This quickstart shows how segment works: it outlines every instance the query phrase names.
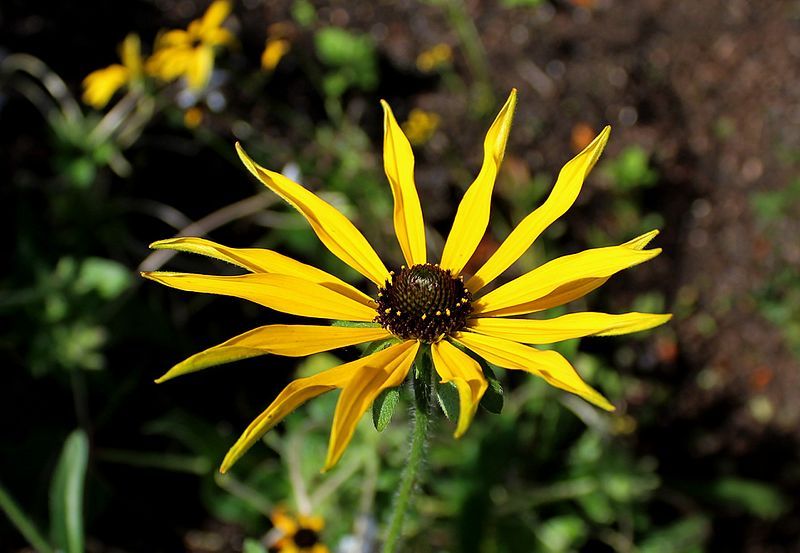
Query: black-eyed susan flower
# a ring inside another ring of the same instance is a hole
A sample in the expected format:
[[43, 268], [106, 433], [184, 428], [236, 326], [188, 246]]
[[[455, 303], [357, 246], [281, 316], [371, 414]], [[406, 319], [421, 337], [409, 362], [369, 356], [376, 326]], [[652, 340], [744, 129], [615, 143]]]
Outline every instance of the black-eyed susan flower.
[[244, 432], [222, 462], [223, 473], [269, 430], [307, 400], [333, 389], [341, 389], [334, 415], [325, 469], [332, 467], [340, 459], [363, 413], [384, 390], [402, 385], [419, 352], [429, 353], [440, 379], [456, 386], [460, 405], [455, 437], [465, 434], [488, 383], [474, 354], [501, 368], [528, 372], [565, 391], [575, 394], [608, 411], [615, 408], [599, 393], [587, 384], [560, 353], [531, 346], [591, 335], [615, 335], [652, 328], [670, 319], [670, 315], [633, 313], [617, 315], [587, 312], [540, 320], [522, 317], [578, 299], [603, 284], [611, 275], [657, 256], [661, 249], [644, 249], [658, 231], [652, 231], [621, 245], [592, 249], [553, 260], [484, 294], [484, 287], [510, 267], [532, 244], [537, 237], [572, 205], [607, 141], [610, 130], [607, 126], [586, 148], [564, 166], [547, 201], [521, 221], [492, 256], [472, 275], [461, 274], [488, 227], [491, 194], [503, 158], [516, 101], [516, 90], [512, 92], [484, 139], [484, 160], [479, 173], [462, 198], [439, 263], [429, 262], [422, 211], [413, 176], [414, 155], [388, 104], [382, 102], [385, 114], [384, 165], [394, 199], [394, 228], [406, 265], [390, 272], [364, 236], [338, 210], [289, 178], [259, 166], [237, 145], [239, 155], [249, 171], [303, 215], [326, 248], [376, 286], [373, 298], [324, 271], [269, 250], [229, 248], [200, 238], [175, 238], [154, 243], [153, 247], [197, 253], [233, 263], [250, 272], [239, 276], [216, 276], [164, 272], [144, 273], [146, 277], [177, 289], [239, 297], [279, 311], [300, 316], [368, 323], [364, 326], [270, 325], [257, 328], [195, 355], [171, 368], [158, 382], [230, 361], [267, 354], [302, 356], [350, 345], [393, 338], [394, 344], [359, 359], [290, 383]]
[[324, 528], [324, 521], [323, 517], [304, 515], [300, 514], [294, 517], [287, 514], [283, 508], [277, 508], [271, 513], [270, 517], [275, 531], [269, 547], [270, 553], [329, 553], [328, 547], [321, 542], [320, 533]]
[[154, 54], [147, 60], [146, 67], [148, 73], [165, 81], [172, 81], [182, 77], [186, 79], [188, 87], [194, 91], [202, 90], [209, 82], [213, 70], [216, 50], [235, 43], [235, 38], [231, 32], [222, 26], [231, 12], [231, 4], [226, 0], [215, 0], [200, 19], [192, 21], [186, 30], [171, 30], [157, 36]]
[[129, 34], [120, 46], [119, 53], [122, 64], [113, 64], [105, 68], [94, 71], [84, 78], [83, 85], [84, 90], [82, 98], [85, 103], [97, 109], [102, 109], [120, 88], [128, 86], [142, 78], [143, 72], [143, 63], [139, 36], [135, 34]]

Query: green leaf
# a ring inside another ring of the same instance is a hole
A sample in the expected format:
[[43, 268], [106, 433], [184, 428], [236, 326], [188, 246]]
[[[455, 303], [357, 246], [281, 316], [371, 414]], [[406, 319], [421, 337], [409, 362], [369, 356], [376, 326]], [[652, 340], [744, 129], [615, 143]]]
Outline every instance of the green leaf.
[[372, 412], [373, 422], [376, 429], [381, 432], [389, 425], [395, 409], [399, 401], [400, 395], [399, 388], [391, 388], [383, 391], [373, 403], [372, 408]]
[[709, 492], [714, 499], [727, 506], [734, 506], [762, 519], [773, 520], [780, 516], [788, 507], [786, 499], [776, 489], [765, 483], [737, 478], [723, 478], [711, 484]]
[[2, 485], [0, 485], [0, 509], [34, 549], [40, 553], [52, 553], [53, 550], [34, 522], [21, 508]]
[[267, 553], [267, 550], [263, 544], [256, 540], [251, 538], [245, 538], [243, 545], [243, 553]]
[[501, 414], [504, 403], [503, 389], [501, 384], [488, 364], [482, 360], [478, 360], [489, 385], [481, 400], [479, 405], [488, 411], [494, 414]]
[[662, 529], [655, 530], [640, 543], [638, 549], [640, 553], [671, 553], [675, 551], [690, 553], [702, 553], [705, 548], [703, 547], [710, 530], [709, 520], [701, 516], [693, 516]]
[[456, 387], [452, 382], [436, 385], [437, 398], [441, 408], [448, 420], [455, 421], [458, 419], [460, 408], [458, 392]]
[[371, 342], [364, 348], [362, 356], [365, 356], [373, 354], [399, 342], [396, 338], [393, 337], [388, 339], [378, 340]]
[[132, 282], [131, 272], [123, 265], [115, 261], [97, 257], [91, 257], [82, 261], [75, 284], [75, 288], [78, 293], [85, 293], [94, 291], [104, 299], [113, 299], [123, 292]]
[[51, 483], [50, 496], [50, 509], [52, 538], [57, 548], [68, 553], [84, 553], [84, 547], [83, 506], [84, 486], [88, 457], [88, 438], [83, 430], [78, 429], [74, 431], [67, 437]]

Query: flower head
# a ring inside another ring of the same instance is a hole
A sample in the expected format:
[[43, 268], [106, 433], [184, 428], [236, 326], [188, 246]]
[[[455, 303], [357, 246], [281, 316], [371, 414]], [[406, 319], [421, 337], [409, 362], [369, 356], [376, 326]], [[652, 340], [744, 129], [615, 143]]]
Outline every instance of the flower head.
[[544, 319], [518, 317], [568, 303], [596, 289], [615, 273], [656, 257], [661, 249], [644, 249], [658, 231], [652, 231], [618, 246], [599, 248], [557, 258], [484, 294], [483, 289], [517, 260], [541, 233], [571, 206], [607, 141], [610, 130], [607, 126], [588, 146], [564, 166], [547, 201], [521, 221], [491, 257], [472, 276], [461, 274], [488, 228], [492, 190], [503, 158], [516, 101], [514, 90], [485, 136], [483, 166], [461, 200], [439, 264], [429, 263], [422, 211], [413, 176], [414, 160], [411, 145], [384, 101], [384, 165], [394, 199], [394, 228], [406, 265], [390, 272], [366, 239], [344, 215], [307, 189], [276, 172], [260, 167], [237, 145], [240, 158], [251, 173], [303, 215], [326, 248], [377, 286], [374, 299], [330, 274], [270, 250], [229, 248], [200, 238], [178, 238], [156, 242], [153, 247], [192, 252], [231, 262], [250, 272], [239, 276], [218, 276], [157, 272], [143, 275], [172, 288], [240, 297], [279, 311], [301, 316], [374, 324], [352, 327], [305, 325], [267, 325], [248, 332], [195, 355], [170, 369], [158, 382], [225, 362], [267, 354], [301, 356], [370, 341], [393, 339], [392, 345], [362, 358], [290, 383], [247, 429], [228, 453], [220, 469], [224, 472], [270, 429], [307, 400], [333, 389], [341, 390], [335, 411], [325, 469], [332, 467], [341, 457], [363, 413], [383, 390], [402, 385], [419, 352], [429, 353], [442, 383], [453, 382], [459, 394], [460, 410], [454, 436], [463, 436], [488, 385], [476, 356], [502, 368], [528, 372], [565, 391], [575, 394], [608, 411], [615, 408], [585, 381], [559, 352], [531, 347], [589, 335], [615, 335], [651, 328], [667, 321], [671, 315], [632, 313], [617, 315], [589, 312]]
[[215, 0], [200, 19], [192, 21], [186, 30], [170, 30], [156, 38], [155, 52], [147, 61], [146, 68], [149, 73], [165, 81], [172, 81], [184, 76], [190, 89], [196, 92], [202, 90], [209, 82], [214, 65], [215, 50], [220, 47], [229, 46], [235, 43], [234, 35], [222, 26], [231, 11], [231, 4], [226, 0]]
[[89, 74], [83, 81], [84, 92], [82, 98], [85, 103], [97, 109], [102, 109], [116, 92], [124, 86], [131, 84], [142, 78], [142, 63], [140, 40], [137, 34], [129, 34], [120, 46], [120, 58], [123, 64], [113, 64], [105, 68], [97, 70]]
[[299, 515], [295, 517], [289, 516], [283, 508], [277, 508], [271, 513], [270, 517], [277, 535], [273, 539], [269, 549], [270, 553], [329, 553], [329, 549], [320, 540], [320, 533], [324, 527], [324, 520], [318, 516]]

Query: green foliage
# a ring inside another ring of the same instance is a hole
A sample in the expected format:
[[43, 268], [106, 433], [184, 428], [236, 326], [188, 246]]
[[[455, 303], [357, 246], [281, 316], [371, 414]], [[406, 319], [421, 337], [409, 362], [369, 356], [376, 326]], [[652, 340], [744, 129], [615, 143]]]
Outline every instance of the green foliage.
[[378, 79], [376, 50], [371, 38], [367, 35], [356, 34], [337, 27], [327, 27], [318, 31], [315, 36], [315, 48], [320, 60], [330, 69], [323, 82], [323, 88], [327, 96], [337, 98], [341, 96], [349, 89], [354, 87], [364, 90], [371, 90], [376, 86]]
[[642, 148], [638, 146], [632, 146], [623, 150], [617, 158], [606, 163], [604, 169], [610, 177], [616, 188], [623, 192], [645, 187], [653, 186], [658, 181], [658, 173], [650, 166], [650, 155]]
[[57, 549], [70, 553], [84, 553], [84, 533], [83, 516], [84, 488], [88, 459], [88, 438], [82, 430], [75, 430], [66, 440], [51, 483], [50, 498], [51, 533], [53, 541]]
[[400, 391], [396, 388], [391, 388], [383, 391], [373, 403], [372, 408], [372, 416], [374, 427], [378, 432], [382, 432], [390, 423], [396, 407], [400, 399]]

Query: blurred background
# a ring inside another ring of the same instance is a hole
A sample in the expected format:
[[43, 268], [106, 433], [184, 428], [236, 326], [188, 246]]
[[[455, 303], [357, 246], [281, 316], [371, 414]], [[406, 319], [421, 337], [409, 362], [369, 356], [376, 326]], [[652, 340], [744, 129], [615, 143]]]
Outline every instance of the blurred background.
[[800, 552], [799, 469], [800, 375], [800, 3], [795, 1], [467, 0], [313, 2], [309, 0], [239, 0], [221, 24], [234, 39], [214, 47], [213, 70], [201, 85], [116, 70], [119, 90], [105, 102], [80, 97], [85, 76], [119, 62], [118, 47], [129, 33], [139, 34], [143, 58], [152, 55], [160, 31], [185, 28], [209, 7], [203, 0], [48, 3], [4, 0], [0, 11], [0, 219], [9, 243], [0, 275], [0, 353], [6, 376], [0, 386], [0, 551], [190, 552], [268, 551], [275, 507], [324, 517], [323, 540], [333, 552], [372, 552], [386, 517], [406, 454], [407, 414], [403, 404], [380, 434], [367, 415], [338, 469], [320, 476], [335, 393], [303, 406], [223, 478], [216, 469], [234, 439], [291, 378], [358, 357], [355, 347], [302, 360], [268, 357], [222, 366], [161, 385], [152, 381], [179, 360], [256, 326], [293, 319], [240, 300], [176, 292], [142, 280], [136, 271], [158, 269], [235, 275], [235, 268], [195, 256], [152, 253], [147, 244], [179, 234], [198, 235], [235, 247], [270, 247], [372, 289], [324, 249], [301, 218], [245, 173], [232, 146], [239, 139], [262, 165], [286, 173], [335, 204], [357, 224], [389, 264], [401, 264], [391, 225], [391, 196], [382, 168], [382, 97], [390, 103], [416, 148], [416, 178], [432, 244], [442, 245], [460, 197], [481, 164], [483, 134], [512, 87], [520, 89], [517, 113], [493, 200], [492, 224], [471, 265], [473, 271], [548, 193], [561, 166], [610, 123], [611, 141], [572, 209], [506, 275], [517, 275], [559, 255], [622, 242], [653, 228], [663, 229], [655, 244], [665, 252], [652, 262], [620, 274], [567, 310], [672, 312], [673, 322], [645, 334], [558, 343], [580, 372], [619, 407], [611, 416], [520, 374], [498, 374], [505, 390], [501, 415], [480, 409], [467, 436], [456, 442], [446, 417], [436, 424], [418, 500], [408, 522], [405, 552]]

